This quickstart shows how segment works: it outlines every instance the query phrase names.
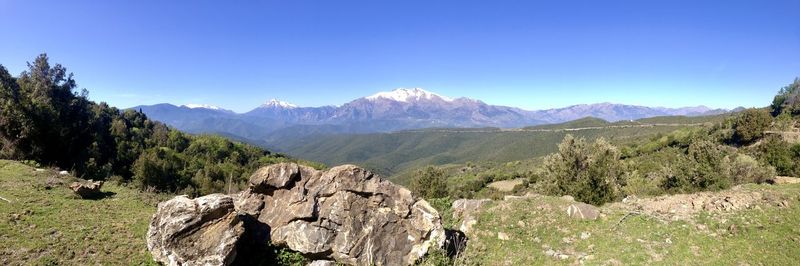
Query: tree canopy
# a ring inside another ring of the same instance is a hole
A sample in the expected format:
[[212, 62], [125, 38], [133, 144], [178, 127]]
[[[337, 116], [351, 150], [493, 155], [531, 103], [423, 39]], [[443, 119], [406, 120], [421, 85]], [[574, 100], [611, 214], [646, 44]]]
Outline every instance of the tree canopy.
[[170, 128], [162, 123], [148, 119], [146, 115], [135, 110], [122, 110], [88, 100], [88, 90], [76, 91], [77, 83], [60, 63], [52, 67], [46, 54], [41, 54], [29, 65], [28, 69], [15, 78], [0, 64], [0, 159], [33, 160], [43, 165], [67, 169], [84, 178], [105, 179], [116, 176], [122, 181], [137, 184], [140, 188], [175, 192], [179, 191], [189, 194], [205, 194], [243, 186], [250, 173], [257, 167], [289, 159], [257, 147], [232, 141], [216, 136], [192, 136]]

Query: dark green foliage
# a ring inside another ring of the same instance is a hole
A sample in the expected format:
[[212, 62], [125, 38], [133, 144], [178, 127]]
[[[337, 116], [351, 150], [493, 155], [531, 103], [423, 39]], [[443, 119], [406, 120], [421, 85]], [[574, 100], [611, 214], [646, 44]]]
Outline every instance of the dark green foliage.
[[731, 185], [726, 178], [725, 161], [727, 155], [720, 145], [707, 141], [698, 141], [689, 146], [688, 151], [689, 158], [694, 164], [692, 172], [692, 185], [702, 190], [709, 189], [720, 189], [729, 187]]
[[0, 66], [0, 158], [22, 160], [33, 160], [43, 165], [67, 169], [84, 178], [103, 179], [116, 175], [123, 181], [134, 181], [140, 188], [172, 192], [182, 190], [189, 194], [204, 194], [229, 190], [238, 190], [244, 183], [250, 173], [260, 166], [286, 160], [261, 149], [213, 136], [190, 136], [148, 119], [143, 113], [132, 110], [121, 111], [104, 103], [98, 104], [88, 100], [86, 90], [76, 93], [76, 82], [62, 65], [50, 66], [47, 55], [42, 54], [17, 78], [12, 77], [4, 67]]
[[484, 174], [479, 176], [481, 177], [470, 178], [467, 181], [456, 184], [450, 192], [450, 196], [457, 198], [473, 198], [475, 195], [475, 193], [486, 187], [490, 183], [495, 181], [492, 175], [488, 175]]
[[772, 118], [769, 113], [765, 110], [751, 108], [744, 111], [738, 116], [734, 126], [734, 140], [740, 144], [749, 144], [763, 137], [765, 130], [772, 124]]
[[423, 198], [441, 198], [447, 196], [447, 188], [446, 179], [443, 170], [430, 166], [422, 170], [418, 171], [418, 172], [411, 181], [410, 188], [414, 193]]
[[620, 151], [600, 137], [592, 145], [582, 138], [576, 139], [568, 134], [558, 147], [558, 152], [547, 157], [544, 166], [544, 181], [551, 185], [549, 192], [558, 195], [572, 195], [576, 200], [597, 205], [615, 200], [619, 195], [618, 191], [621, 184], [621, 170]]
[[773, 116], [777, 116], [784, 112], [788, 113], [792, 115], [796, 115], [800, 114], [800, 99], [798, 98], [800, 93], [800, 78], [795, 78], [794, 82], [785, 87], [781, 88], [776, 96], [775, 96], [771, 105], [772, 113]]
[[776, 135], [772, 135], [765, 138], [763, 142], [758, 146], [757, 155], [762, 160], [775, 168], [778, 175], [789, 176], [800, 176], [800, 144], [792, 145], [781, 139], [781, 137]]

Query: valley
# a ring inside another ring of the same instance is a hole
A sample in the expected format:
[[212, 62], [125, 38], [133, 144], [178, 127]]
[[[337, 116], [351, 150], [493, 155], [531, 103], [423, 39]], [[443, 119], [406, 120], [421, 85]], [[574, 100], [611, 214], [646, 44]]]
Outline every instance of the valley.
[[[722, 121], [733, 114], [691, 118], [677, 117], [663, 117], [631, 121], [609, 122], [594, 118], [581, 119], [564, 123], [512, 129], [488, 128], [447, 128], [407, 130], [389, 133], [316, 135], [296, 140], [289, 140], [276, 144], [276, 150], [284, 151], [291, 155], [332, 165], [351, 163], [364, 166], [391, 177], [402, 184], [412, 172], [427, 165], [441, 166], [471, 162], [476, 163], [502, 163], [525, 160], [543, 156], [554, 152], [558, 143], [568, 134], [591, 139], [603, 137], [618, 145], [625, 144], [681, 129], [701, 127]], [[687, 119], [691, 119], [691, 123], [685, 123]]]

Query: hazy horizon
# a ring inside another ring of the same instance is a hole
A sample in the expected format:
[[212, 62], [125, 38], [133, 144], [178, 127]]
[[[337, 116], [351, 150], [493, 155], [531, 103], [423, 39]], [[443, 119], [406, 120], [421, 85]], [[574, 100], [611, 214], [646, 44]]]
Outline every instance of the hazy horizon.
[[[249, 108], [243, 107], [245, 111], [238, 111], [227, 108], [211, 103], [176, 103], [164, 102], [149, 104], [140, 104], [132, 106], [116, 106], [120, 108], [127, 109], [142, 106], [148, 106], [162, 104], [171, 104], [180, 107], [196, 108], [199, 107], [210, 107], [208, 106], [199, 106], [202, 105], [208, 105], [231, 111], [241, 114], [252, 110], [272, 100], [276, 100], [290, 104], [295, 104], [292, 102], [285, 101], [282, 99], [277, 99], [273, 98], [267, 100], [263, 103]], [[594, 102], [590, 103], [576, 103], [563, 106], [557, 106], [549, 108], [532, 109], [528, 109], [515, 106], [507, 106], [510, 107], [516, 107], [524, 110], [531, 111], [565, 108], [573, 106], [584, 105], [616, 104], [625, 105], [635, 105], [635, 104], [620, 103], [614, 102]], [[669, 107], [665, 106], [654, 106], [636, 105], [637, 106], [642, 106], [654, 108], [681, 108], [704, 107], [711, 109], [726, 109], [730, 110], [741, 107], [749, 108], [751, 107], [739, 106], [731, 108], [724, 108], [705, 105], [701, 104], [702, 105]], [[341, 103], [312, 106], [308, 106], [296, 105], [295, 107], [305, 108], [304, 107], [310, 108], [327, 107], [325, 106], [339, 107], [351, 101], [347, 101]], [[461, 98], [469, 98], [458, 96], [444, 95], [423, 88], [419, 88], [437, 95], [450, 98], [450, 100]], [[369, 97], [373, 95], [365, 95], [357, 99]], [[409, 88], [397, 88], [394, 90], [403, 89], [411, 89]], [[757, 108], [766, 106], [767, 105], [761, 106], [752, 106]], [[390, 92], [395, 90], [381, 91], [384, 92]], [[491, 102], [486, 104], [494, 105]], [[477, 101], [482, 99], [473, 99]], [[355, 98], [350, 100], [357, 100]]]
[[53, 63], [59, 63], [75, 74], [79, 87], [89, 89], [91, 99], [123, 108], [160, 103], [185, 104], [209, 104], [243, 113], [273, 98], [304, 106], [339, 105], [363, 96], [402, 87], [419, 87], [445, 96], [474, 98], [490, 104], [537, 110], [604, 102], [670, 108], [704, 105], [711, 108], [760, 107], [771, 101], [776, 92], [800, 74], [800, 25], [793, 21], [793, 11], [800, 9], [799, 1], [750, 2], [746, 1], [681, 1], [647, 2], [635, 1], [534, 3], [505, 1], [491, 3], [406, 1], [399, 3], [363, 1], [316, 3], [302, 1], [235, 4], [209, 2], [176, 2], [140, 1], [127, 3], [42, 1], [30, 2], [0, 0], [0, 28], [10, 40], [0, 43], [0, 62], [16, 76], [40, 53], [47, 52]]

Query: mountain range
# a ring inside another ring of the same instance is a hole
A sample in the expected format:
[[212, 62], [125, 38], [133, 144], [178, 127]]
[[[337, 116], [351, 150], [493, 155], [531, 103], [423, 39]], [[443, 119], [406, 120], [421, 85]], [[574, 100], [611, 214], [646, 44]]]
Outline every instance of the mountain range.
[[167, 103], [132, 107], [145, 113], [149, 117], [185, 131], [196, 133], [214, 133], [237, 137], [244, 140], [252, 140], [261, 144], [282, 141], [293, 138], [317, 134], [340, 134], [388, 132], [401, 130], [440, 127], [489, 127], [513, 128], [570, 121], [586, 117], [594, 117], [613, 122], [661, 116], [696, 116], [711, 115], [730, 112], [724, 109], [713, 109], [703, 106], [676, 108], [652, 107], [608, 103], [584, 104], [545, 110], [524, 110], [520, 108], [487, 104], [479, 100], [467, 98], [450, 98], [418, 88], [409, 89], [401, 88], [392, 91], [382, 92], [356, 99], [339, 106], [303, 107], [275, 99], [270, 100], [248, 112], [238, 113], [211, 105], [199, 104], [175, 105]]

